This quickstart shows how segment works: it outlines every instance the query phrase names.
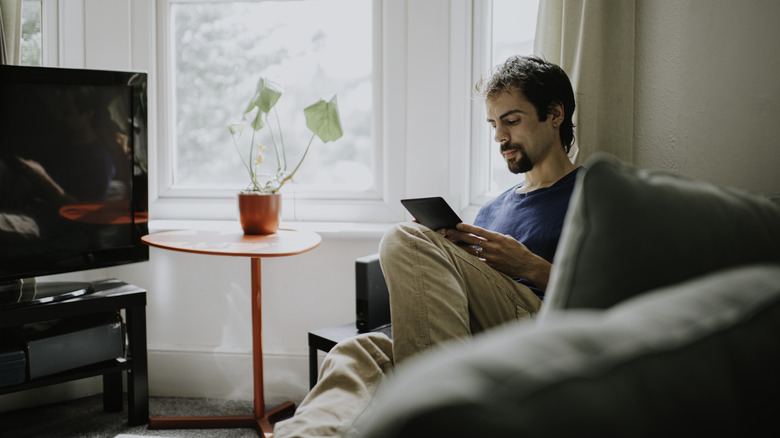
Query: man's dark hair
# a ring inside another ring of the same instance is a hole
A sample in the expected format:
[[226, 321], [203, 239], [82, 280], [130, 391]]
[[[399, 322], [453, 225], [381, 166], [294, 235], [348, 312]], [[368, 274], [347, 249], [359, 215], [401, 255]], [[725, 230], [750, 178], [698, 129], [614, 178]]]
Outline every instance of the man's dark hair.
[[488, 78], [483, 78], [478, 81], [475, 87], [476, 93], [484, 99], [490, 99], [502, 92], [511, 93], [519, 90], [535, 107], [540, 121], [545, 121], [552, 105], [557, 103], [562, 105], [564, 109], [564, 119], [560, 127], [560, 134], [564, 149], [568, 153], [574, 141], [574, 137], [572, 117], [575, 107], [574, 93], [569, 78], [562, 68], [557, 65], [536, 57], [524, 56], [513, 56], [506, 60], [504, 64], [497, 66]]

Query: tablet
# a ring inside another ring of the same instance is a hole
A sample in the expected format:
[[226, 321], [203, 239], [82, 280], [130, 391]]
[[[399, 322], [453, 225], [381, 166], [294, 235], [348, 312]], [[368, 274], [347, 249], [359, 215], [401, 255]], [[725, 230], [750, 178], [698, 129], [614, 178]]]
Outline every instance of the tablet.
[[432, 230], [437, 230], [443, 228], [453, 228], [462, 221], [455, 212], [442, 197], [429, 197], [423, 198], [402, 199], [401, 202], [416, 220], [416, 221]]

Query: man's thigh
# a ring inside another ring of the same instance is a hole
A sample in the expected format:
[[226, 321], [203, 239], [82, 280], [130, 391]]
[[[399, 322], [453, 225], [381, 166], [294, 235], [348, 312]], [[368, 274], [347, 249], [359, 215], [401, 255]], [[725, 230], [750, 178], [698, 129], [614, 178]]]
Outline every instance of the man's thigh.
[[542, 302], [530, 289], [488, 266], [483, 261], [454, 244], [443, 236], [418, 224], [401, 224], [387, 233], [380, 246], [381, 264], [389, 286], [395, 346], [396, 361], [441, 342], [454, 338], [465, 337], [512, 320], [536, 314]]

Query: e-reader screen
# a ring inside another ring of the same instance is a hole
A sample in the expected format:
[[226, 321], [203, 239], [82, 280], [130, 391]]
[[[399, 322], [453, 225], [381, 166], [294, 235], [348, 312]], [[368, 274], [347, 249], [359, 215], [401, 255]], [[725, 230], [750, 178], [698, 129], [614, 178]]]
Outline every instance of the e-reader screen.
[[417, 222], [433, 230], [437, 230], [443, 228], [453, 228], [462, 221], [455, 212], [442, 197], [430, 197], [426, 198], [420, 198], [404, 199], [400, 201], [409, 212], [410, 212]]

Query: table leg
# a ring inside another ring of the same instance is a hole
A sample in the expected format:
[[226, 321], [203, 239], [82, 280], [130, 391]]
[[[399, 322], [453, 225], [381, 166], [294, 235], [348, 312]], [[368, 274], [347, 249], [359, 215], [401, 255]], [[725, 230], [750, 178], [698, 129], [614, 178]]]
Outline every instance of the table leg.
[[310, 389], [313, 389], [317, 382], [318, 378], [318, 355], [317, 350], [313, 347], [309, 347], [309, 369]]
[[261, 258], [251, 258], [251, 265], [252, 271], [251, 278], [252, 310], [253, 350], [254, 390], [254, 410], [256, 419], [265, 417], [264, 392], [263, 361], [262, 354], [263, 350], [262, 345], [262, 310], [261, 283], [262, 277]]
[[272, 409], [268, 412], [265, 411], [264, 390], [262, 332], [262, 304], [261, 283], [262, 277], [261, 258], [252, 258], [252, 311], [254, 388], [254, 410], [257, 423], [257, 431], [267, 437], [273, 437], [273, 423], [293, 414], [296, 406], [291, 402], [286, 402]]
[[119, 412], [123, 410], [122, 372], [103, 374], [103, 409], [107, 412]]
[[132, 361], [131, 369], [127, 373], [128, 425], [133, 426], [149, 423], [148, 378], [147, 349], [145, 302], [143, 306], [125, 308], [129, 348], [128, 354]]
[[262, 327], [261, 282], [262, 277], [261, 264], [261, 258], [251, 258], [252, 275], [251, 279], [252, 311], [253, 356], [254, 386], [254, 415], [198, 417], [150, 418], [149, 429], [225, 428], [255, 428], [259, 435], [267, 438], [273, 436], [273, 423], [293, 414], [295, 409], [294, 402], [285, 402], [266, 413], [264, 402], [264, 385], [262, 355]]

